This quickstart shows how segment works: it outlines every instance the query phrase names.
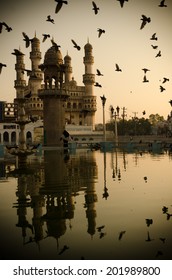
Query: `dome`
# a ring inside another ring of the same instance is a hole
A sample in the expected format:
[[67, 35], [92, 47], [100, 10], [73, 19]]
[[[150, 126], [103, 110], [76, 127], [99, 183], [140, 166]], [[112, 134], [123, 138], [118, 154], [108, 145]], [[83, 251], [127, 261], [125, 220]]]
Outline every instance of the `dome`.
[[85, 50], [87, 51], [91, 51], [93, 49], [92, 45], [88, 42], [84, 47]]
[[63, 60], [62, 55], [59, 49], [58, 52], [53, 45], [52, 47], [49, 48], [45, 54], [44, 59], [44, 65], [54, 65], [63, 64]]
[[69, 82], [71, 86], [75, 86], [76, 88], [77, 85], [77, 83], [74, 79], [74, 77], [71, 78], [73, 79]]
[[71, 57], [67, 54], [64, 58], [65, 63], [66, 62], [71, 61]]

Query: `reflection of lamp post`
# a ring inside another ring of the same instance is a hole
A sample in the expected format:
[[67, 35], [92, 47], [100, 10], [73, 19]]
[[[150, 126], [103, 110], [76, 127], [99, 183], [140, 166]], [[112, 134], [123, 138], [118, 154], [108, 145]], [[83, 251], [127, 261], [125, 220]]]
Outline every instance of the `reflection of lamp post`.
[[103, 94], [103, 96], [100, 96], [101, 100], [102, 100], [103, 114], [103, 132], [104, 142], [106, 142], [106, 135], [105, 120], [105, 108], [106, 98]]
[[112, 105], [111, 110], [111, 116], [114, 117], [115, 121], [115, 136], [116, 146], [118, 146], [118, 136], [117, 121], [117, 117], [119, 117], [119, 113], [120, 109], [118, 105], [116, 108], [116, 110], [114, 114], [114, 109]]

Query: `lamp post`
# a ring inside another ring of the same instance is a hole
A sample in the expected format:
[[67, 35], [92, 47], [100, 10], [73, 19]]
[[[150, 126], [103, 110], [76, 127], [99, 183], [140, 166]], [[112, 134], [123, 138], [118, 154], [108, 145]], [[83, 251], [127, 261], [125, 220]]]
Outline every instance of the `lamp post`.
[[111, 109], [111, 113], [112, 119], [114, 116], [115, 122], [115, 140], [117, 148], [118, 146], [118, 136], [117, 121], [117, 117], [119, 117], [119, 113], [120, 109], [118, 105], [116, 108], [116, 110], [114, 114], [114, 109], [112, 105]]
[[103, 115], [103, 134], [104, 142], [106, 142], [106, 134], [105, 119], [105, 109], [106, 97], [103, 95], [104, 96], [100, 96], [100, 97], [102, 101]]

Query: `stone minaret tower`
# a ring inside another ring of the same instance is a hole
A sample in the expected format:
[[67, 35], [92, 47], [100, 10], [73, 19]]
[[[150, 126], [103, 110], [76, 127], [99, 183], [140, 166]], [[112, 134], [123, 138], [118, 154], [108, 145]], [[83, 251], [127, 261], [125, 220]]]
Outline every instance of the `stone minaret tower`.
[[94, 62], [94, 58], [92, 54], [92, 49], [93, 49], [92, 45], [88, 42], [85, 46], [84, 48], [85, 52], [85, 56], [83, 60], [83, 61], [85, 65], [85, 73], [83, 76], [83, 82], [85, 86], [85, 91], [84, 106], [83, 110], [85, 119], [85, 124], [90, 125], [91, 125], [94, 130], [95, 120], [96, 102], [96, 98], [97, 97], [93, 96], [94, 92], [95, 74], [93, 74], [92, 65], [93, 67]]
[[25, 69], [24, 58], [24, 54], [21, 52], [16, 50], [16, 51], [17, 52], [13, 53], [16, 57], [16, 62], [15, 66], [16, 74], [16, 78], [14, 86], [16, 90], [16, 98], [24, 98], [24, 94], [26, 85], [26, 80], [24, 78], [24, 73], [23, 69]]
[[30, 58], [31, 60], [31, 73], [30, 75], [28, 84], [29, 90], [31, 93], [31, 97], [29, 100], [29, 106], [31, 111], [31, 115], [34, 116], [38, 116], [42, 118], [43, 113], [42, 102], [40, 98], [38, 96], [38, 90], [41, 89], [41, 83], [43, 79], [43, 74], [39, 67], [41, 59], [40, 45], [40, 41], [36, 36], [32, 39], [31, 46]]
[[67, 85], [72, 79], [72, 69], [71, 62], [71, 58], [68, 54], [64, 57], [65, 71], [65, 84]]

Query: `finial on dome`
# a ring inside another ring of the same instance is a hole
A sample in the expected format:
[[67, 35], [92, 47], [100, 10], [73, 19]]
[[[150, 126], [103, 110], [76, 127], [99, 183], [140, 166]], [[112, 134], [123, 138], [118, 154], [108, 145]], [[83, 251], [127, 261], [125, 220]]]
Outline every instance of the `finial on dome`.
[[87, 37], [87, 43], [89, 43], [89, 37]]
[[36, 31], [35, 29], [35, 33], [34, 37], [36, 38]]

